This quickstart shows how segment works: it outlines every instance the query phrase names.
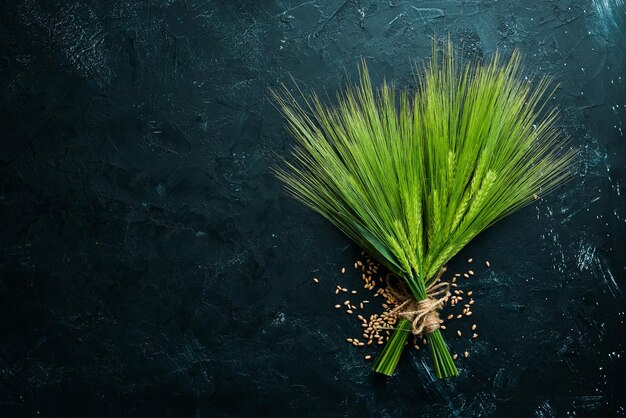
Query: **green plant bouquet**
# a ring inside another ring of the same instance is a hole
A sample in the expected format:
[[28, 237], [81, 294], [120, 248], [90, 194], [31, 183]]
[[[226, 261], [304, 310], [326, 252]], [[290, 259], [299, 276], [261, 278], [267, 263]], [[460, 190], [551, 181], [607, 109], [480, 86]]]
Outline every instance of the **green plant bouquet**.
[[299, 103], [285, 85], [273, 94], [296, 142], [291, 160], [275, 170], [291, 195], [326, 218], [393, 273], [402, 278], [412, 297], [400, 306], [399, 321], [373, 367], [376, 372], [392, 375], [409, 334], [423, 335], [427, 338], [436, 375], [440, 378], [459, 375], [442, 336], [438, 312], [449, 294], [440, 276], [446, 263], [478, 234], [502, 218], [548, 192], [568, 178], [575, 151], [567, 146], [554, 126], [557, 111], [546, 108], [543, 98], [549, 94], [549, 80], [544, 78], [533, 85], [521, 76], [519, 52], [514, 52], [507, 63], [497, 54], [487, 63], [474, 62], [459, 68], [452, 46], [448, 41], [439, 59], [436, 46], [429, 65], [419, 71], [417, 92], [399, 91], [385, 82], [379, 89], [373, 89], [365, 62], [360, 67], [360, 82], [339, 93], [337, 106], [325, 106], [315, 93]]

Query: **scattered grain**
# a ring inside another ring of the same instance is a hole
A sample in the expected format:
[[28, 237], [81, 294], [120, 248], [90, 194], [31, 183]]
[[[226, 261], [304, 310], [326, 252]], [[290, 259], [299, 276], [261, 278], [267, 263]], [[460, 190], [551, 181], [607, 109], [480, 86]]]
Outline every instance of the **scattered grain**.
[[487, 261], [485, 263], [487, 267], [490, 267], [490, 263], [491, 262]]
[[457, 334], [460, 338], [462, 335], [462, 334], [460, 330], [457, 330]]
[[313, 278], [313, 280], [315, 283], [319, 283], [319, 279], [317, 278]]
[[466, 350], [464, 353], [464, 357], [466, 358], [470, 355], [469, 354]]
[[373, 357], [371, 355], [367, 355], [363, 358], [365, 358], [365, 360], [369, 360]]
[[337, 309], [341, 308], [341, 305], [340, 304], [336, 304], [338, 305], [333, 306]]
[[477, 327], [476, 323], [475, 325], [474, 323], [471, 328], [472, 331], [475, 331]]
[[472, 263], [473, 262], [473, 258], [469, 258], [467, 261], [468, 263]]

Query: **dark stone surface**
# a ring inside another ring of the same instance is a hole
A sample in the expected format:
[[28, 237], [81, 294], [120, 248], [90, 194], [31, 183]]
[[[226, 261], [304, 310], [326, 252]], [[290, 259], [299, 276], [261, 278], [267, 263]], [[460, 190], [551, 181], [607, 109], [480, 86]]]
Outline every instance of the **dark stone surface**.
[[[206, 1], [12, 0], [0, 5], [0, 119], [0, 416], [198, 416], [519, 416], [528, 417], [624, 415], [626, 234], [624, 117], [626, 113], [625, 8], [623, 0], [519, 1]], [[448, 33], [467, 58], [520, 48], [526, 59], [528, 74], [547, 74], [561, 83], [552, 102], [563, 110], [559, 124], [582, 150], [577, 178], [550, 196], [503, 221], [476, 239], [450, 265], [460, 269], [466, 257], [493, 261], [492, 269], [478, 268], [472, 285], [479, 296], [475, 314], [482, 336], [474, 343], [445, 334], [453, 351], [471, 350], [471, 357], [461, 362], [459, 379], [433, 382], [423, 364], [431, 364], [425, 352], [406, 353], [394, 378], [373, 376], [359, 351], [342, 342], [359, 331], [355, 322], [334, 312], [334, 283], [357, 286], [360, 275], [351, 269], [339, 279], [339, 268], [351, 265], [360, 251], [322, 219], [284, 196], [269, 170], [290, 143], [279, 115], [267, 99], [268, 90], [292, 75], [305, 87], [331, 93], [356, 73], [358, 58], [366, 56], [375, 80], [392, 79], [400, 86], [412, 86], [411, 60], [429, 57], [432, 32]], [[311, 275], [322, 277], [316, 286]]]

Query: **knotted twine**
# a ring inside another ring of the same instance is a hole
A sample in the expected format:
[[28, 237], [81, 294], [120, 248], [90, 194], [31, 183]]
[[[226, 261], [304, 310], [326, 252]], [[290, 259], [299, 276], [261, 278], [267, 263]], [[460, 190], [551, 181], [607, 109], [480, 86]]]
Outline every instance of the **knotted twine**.
[[449, 289], [450, 287], [449, 283], [441, 281], [441, 277], [447, 268], [442, 267], [433, 281], [426, 289], [426, 299], [422, 300], [416, 300], [413, 294], [402, 285], [398, 286], [392, 285], [389, 277], [394, 273], [388, 273], [385, 279], [388, 291], [401, 303], [391, 311], [397, 313], [399, 317], [406, 319], [411, 322], [412, 326], [411, 333], [417, 336], [429, 334], [440, 328], [441, 321], [439, 316], [439, 312], [443, 307], [450, 295]]

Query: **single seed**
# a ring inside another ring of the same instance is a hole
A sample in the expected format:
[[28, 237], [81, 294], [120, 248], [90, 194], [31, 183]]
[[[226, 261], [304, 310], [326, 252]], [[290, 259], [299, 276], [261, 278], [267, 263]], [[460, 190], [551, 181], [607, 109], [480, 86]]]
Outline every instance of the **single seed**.
[[356, 294], [358, 292], [356, 290], [352, 290], [351, 292], [352, 294]]
[[365, 358], [365, 360], [369, 360], [373, 357], [370, 355], [366, 355]]
[[335, 308], [339, 309], [339, 308], [342, 306], [338, 304], [334, 306], [336, 307]]
[[449, 315], [448, 315], [447, 319], [449, 320], [453, 318], [454, 316], [455, 315], [451, 314]]
[[460, 330], [457, 330], [457, 334], [459, 337], [463, 335], [462, 334]]
[[347, 288], [343, 288], [341, 289], [344, 293], [348, 291], [348, 289]]
[[490, 267], [490, 263], [491, 262], [487, 261], [485, 263], [487, 267]]
[[474, 275], [475, 274], [473, 270], [469, 270], [468, 272], [470, 275]]
[[478, 335], [479, 334], [475, 333], [472, 335], [472, 339], [473, 337], [474, 339], [478, 337]]
[[315, 283], [319, 283], [319, 280], [317, 278], [313, 278], [313, 280]]
[[359, 314], [358, 317], [359, 320], [363, 321], [364, 320], [363, 316]]
[[338, 294], [339, 293], [339, 289], [336, 289], [335, 292], [335, 294]]
[[371, 345], [373, 342], [371, 338], [370, 338], [367, 343], [367, 345]]
[[459, 277], [462, 275], [460, 273], [456, 273], [455, 276], [455, 277]]
[[468, 293], [467, 291], [467, 296], [472, 296], [473, 292], [474, 291], [469, 291]]
[[442, 325], [439, 327], [444, 330], [446, 329], [446, 326]]
[[347, 306], [349, 306], [350, 302], [349, 300], [345, 300], [343, 304]]
[[360, 261], [360, 260], [356, 262], [358, 263], [355, 263], [359, 266], [362, 266], [364, 264]]
[[468, 263], [472, 263], [473, 262], [473, 258], [469, 258], [467, 261]]
[[351, 338], [347, 338], [346, 340], [347, 342], [352, 343], [353, 341], [353, 339]]
[[474, 304], [474, 300], [472, 298], [469, 302], [470, 305], [473, 305]]
[[455, 283], [456, 281], [456, 277], [453, 277], [451, 281], [453, 282], [451, 283]]
[[466, 350], [464, 353], [464, 357], [466, 358], [470, 355], [469, 354]]
[[461, 319], [463, 315], [462, 314], [458, 314], [456, 318], [459, 319]]
[[466, 273], [465, 273], [462, 275], [466, 278], [469, 278], [469, 275]]
[[359, 309], [364, 309], [363, 303], [360, 303], [359, 307], [361, 308]]
[[457, 360], [458, 358], [458, 354], [455, 353], [453, 356], [453, 360]]
[[470, 316], [473, 314], [471, 313], [473, 312], [469, 311], [465, 313], [466, 316]]
[[476, 323], [475, 325], [474, 323], [471, 328], [472, 331], [475, 331], [477, 327]]
[[366, 344], [364, 342], [360, 342], [359, 341], [358, 346], [363, 346]]
[[355, 269], [359, 267], [358, 266], [357, 263], [354, 263], [354, 267]]
[[346, 270], [344, 266], [341, 270], [341, 273], [345, 273]]
[[452, 284], [451, 282], [451, 286], [455, 288], [458, 287], [458, 284], [457, 284], [453, 282]]
[[353, 311], [349, 309], [346, 311], [348, 314], [352, 314], [353, 312]]

